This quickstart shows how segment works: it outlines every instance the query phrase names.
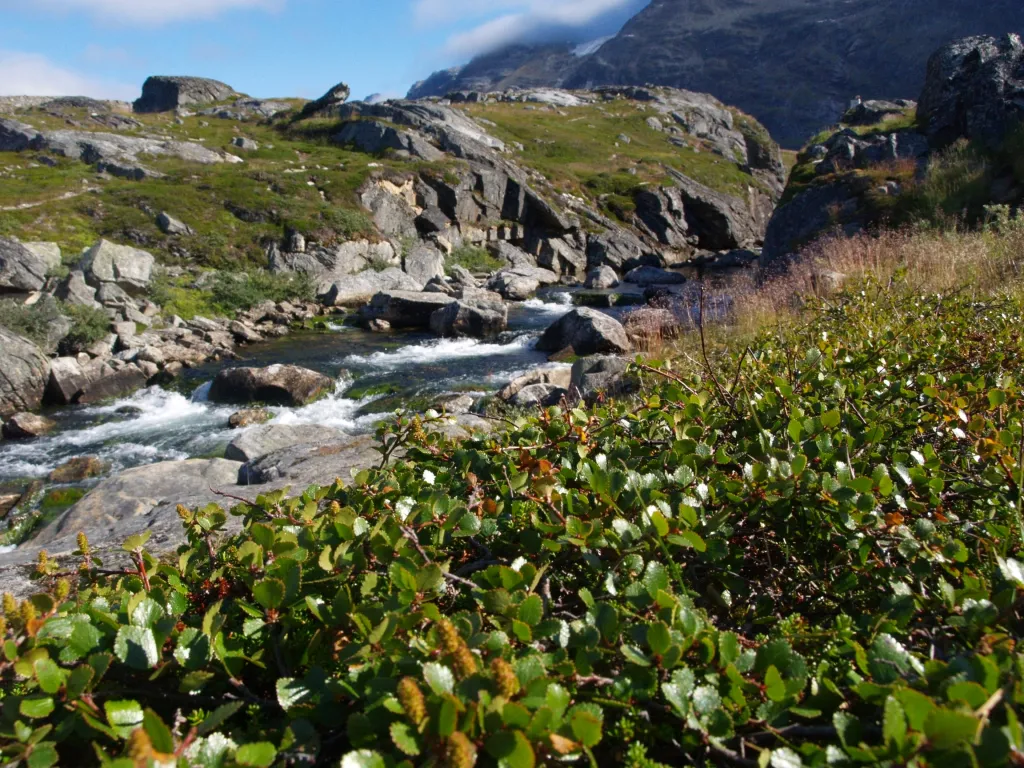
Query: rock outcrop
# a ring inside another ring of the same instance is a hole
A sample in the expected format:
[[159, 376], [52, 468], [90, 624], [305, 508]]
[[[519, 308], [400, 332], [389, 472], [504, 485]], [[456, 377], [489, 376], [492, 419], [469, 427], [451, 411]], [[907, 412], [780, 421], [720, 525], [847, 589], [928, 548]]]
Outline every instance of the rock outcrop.
[[17, 413], [4, 422], [2, 429], [3, 437], [9, 440], [26, 439], [41, 436], [53, 430], [56, 426], [55, 422], [38, 414], [28, 413]]
[[144, 83], [141, 97], [133, 103], [133, 110], [137, 113], [150, 113], [172, 111], [181, 108], [188, 108], [203, 106], [228, 99], [236, 94], [230, 86], [218, 81], [204, 78], [172, 76], [151, 76]]
[[152, 278], [155, 259], [150, 253], [138, 249], [101, 240], [85, 254], [80, 265], [87, 282], [94, 287], [101, 290], [104, 285], [112, 285], [131, 295], [142, 294], [149, 286]]
[[335, 383], [327, 376], [311, 370], [289, 365], [274, 365], [264, 368], [235, 368], [222, 371], [216, 376], [209, 391], [209, 399], [214, 402], [234, 404], [264, 403], [274, 405], [297, 407], [307, 404], [333, 389]]
[[59, 247], [55, 253], [48, 249], [31, 246], [10, 238], [0, 237], [0, 293], [26, 293], [41, 290], [45, 284], [47, 276], [61, 264]]
[[557, 352], [570, 348], [579, 356], [585, 356], [604, 353], [626, 353], [632, 351], [632, 345], [621, 323], [611, 317], [596, 310], [585, 308], [580, 308], [567, 313], [546, 330], [537, 343], [537, 349], [546, 352]]
[[340, 431], [317, 425], [290, 425], [272, 424], [250, 429], [230, 443], [225, 452], [225, 458], [232, 461], [251, 462], [262, 458], [272, 453], [298, 445], [317, 445], [340, 441], [345, 436]]
[[31, 342], [0, 326], [0, 419], [5, 419], [16, 413], [37, 409], [41, 403], [49, 369], [49, 362], [42, 352]]

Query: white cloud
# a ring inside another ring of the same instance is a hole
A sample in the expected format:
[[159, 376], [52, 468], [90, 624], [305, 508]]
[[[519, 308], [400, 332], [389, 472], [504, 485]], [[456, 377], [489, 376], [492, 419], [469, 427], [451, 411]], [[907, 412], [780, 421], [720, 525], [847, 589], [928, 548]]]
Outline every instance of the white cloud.
[[552, 30], [570, 30], [584, 28], [611, 14], [637, 8], [638, 0], [415, 0], [414, 15], [420, 24], [438, 24], [463, 19], [492, 15], [496, 11], [504, 13], [500, 16], [483, 22], [468, 31], [453, 35], [446, 42], [445, 49], [450, 55], [467, 57], [498, 48], [503, 45], [542, 34]]
[[[155, 25], [186, 20], [212, 18], [226, 11], [251, 9], [268, 10], [278, 10], [285, 4], [286, 0], [35, 0], [32, 6], [36, 9], [60, 13], [83, 12], [109, 22], [129, 24]], [[25, 6], [22, 0], [0, 0], [0, 8], [8, 7], [23, 10]]]
[[0, 50], [0, 95], [65, 96], [88, 96], [93, 98], [130, 100], [138, 97], [139, 87], [97, 78], [61, 67], [42, 55], [15, 51]]
[[89, 64], [119, 66], [139, 64], [141, 60], [125, 48], [116, 47], [110, 48], [95, 44], [88, 44], [82, 54], [82, 59]]

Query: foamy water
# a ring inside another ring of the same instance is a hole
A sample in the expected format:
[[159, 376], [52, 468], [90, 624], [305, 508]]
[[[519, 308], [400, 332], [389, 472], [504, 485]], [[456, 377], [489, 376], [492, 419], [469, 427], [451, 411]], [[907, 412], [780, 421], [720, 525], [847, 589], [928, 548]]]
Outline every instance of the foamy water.
[[367, 356], [351, 355], [342, 362], [351, 366], [363, 366], [388, 370], [410, 365], [419, 365], [473, 358], [488, 358], [520, 354], [535, 347], [536, 339], [523, 335], [507, 345], [482, 342], [474, 339], [446, 339], [428, 342], [421, 345], [404, 347], [396, 350], [377, 352]]

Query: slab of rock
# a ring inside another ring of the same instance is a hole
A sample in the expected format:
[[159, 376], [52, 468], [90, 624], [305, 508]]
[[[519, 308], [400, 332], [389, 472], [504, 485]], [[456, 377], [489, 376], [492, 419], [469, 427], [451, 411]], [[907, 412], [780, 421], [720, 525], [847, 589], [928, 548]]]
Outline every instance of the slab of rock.
[[553, 384], [539, 383], [526, 386], [507, 401], [510, 405], [518, 407], [526, 407], [537, 406], [546, 407], [556, 405], [569, 394], [568, 390]]
[[194, 230], [183, 222], [166, 212], [161, 212], [157, 218], [157, 225], [160, 230], [166, 234], [171, 235], [194, 235]]
[[0, 237], [0, 293], [15, 292], [29, 293], [42, 289], [50, 272], [60, 264], [60, 253], [58, 248], [55, 261], [48, 255], [12, 238]]
[[259, 403], [296, 407], [304, 405], [333, 390], [334, 382], [328, 377], [318, 372], [296, 366], [274, 365], [266, 368], [237, 368], [221, 371], [214, 380], [209, 393], [209, 398], [212, 402], [236, 404]]
[[390, 150], [405, 152], [410, 156], [430, 161], [438, 160], [444, 157], [444, 153], [429, 143], [424, 137], [412, 132], [400, 130], [381, 122], [369, 120], [360, 120], [345, 124], [339, 133], [332, 137], [332, 141], [344, 145], [351, 145], [360, 151], [372, 154], [378, 154]]
[[85, 371], [91, 378], [75, 402], [86, 405], [117, 399], [146, 386], [149, 378], [138, 365], [133, 363], [115, 370], [108, 365], [100, 366], [98, 372]]
[[685, 276], [680, 273], [649, 266], [643, 266], [634, 269], [627, 273], [624, 280], [629, 283], [642, 286], [659, 285], [680, 285], [687, 281]]
[[319, 98], [304, 105], [299, 115], [299, 119], [303, 119], [309, 117], [322, 113], [328, 112], [339, 107], [345, 103], [351, 94], [351, 89], [346, 83], [340, 83], [334, 86]]
[[218, 81], [204, 78], [173, 76], [151, 76], [144, 83], [141, 97], [133, 103], [133, 110], [137, 113], [150, 113], [172, 111], [184, 107], [200, 106], [226, 100], [235, 95], [235, 91], [230, 86]]
[[72, 270], [66, 278], [60, 282], [55, 292], [55, 296], [71, 304], [96, 308], [100, 306], [96, 299], [97, 289], [87, 283], [84, 273], [80, 270]]
[[632, 345], [621, 323], [607, 315], [589, 308], [578, 308], [563, 316], [548, 328], [537, 343], [537, 350], [545, 352], [556, 352], [571, 346], [578, 356], [583, 356], [605, 353], [624, 353], [632, 351]]
[[558, 275], [551, 271], [540, 267], [520, 266], [500, 270], [487, 281], [487, 289], [497, 293], [507, 300], [514, 301], [524, 301], [532, 297], [541, 286], [557, 284], [559, 280]]
[[603, 355], [584, 358], [576, 361], [571, 370], [571, 390], [578, 392], [585, 400], [591, 400], [600, 393], [612, 395], [619, 394], [623, 389], [629, 362], [620, 357]]
[[240, 480], [243, 485], [257, 485], [259, 494], [275, 489], [289, 487], [303, 490], [312, 485], [330, 485], [337, 477], [347, 482], [351, 480], [352, 473], [380, 465], [381, 455], [377, 449], [379, 442], [371, 435], [348, 437], [336, 443], [323, 445], [301, 445], [275, 452], [246, 465], [240, 474]]
[[316, 425], [293, 425], [271, 424], [248, 430], [230, 443], [225, 452], [225, 459], [243, 462], [252, 462], [277, 451], [299, 445], [320, 445], [341, 441], [345, 434], [337, 430]]
[[38, 148], [38, 144], [41, 138], [41, 133], [27, 124], [11, 119], [0, 119], [0, 151], [19, 152], [33, 148]]
[[376, 294], [369, 304], [360, 310], [360, 319], [364, 325], [374, 321], [383, 321], [388, 323], [391, 328], [417, 328], [426, 329], [430, 327], [431, 317], [435, 311], [455, 302], [455, 298], [439, 293], [389, 291]]
[[379, 272], [367, 270], [358, 274], [340, 278], [331, 283], [321, 295], [321, 301], [328, 306], [352, 307], [366, 305], [377, 293], [390, 291], [417, 292], [423, 286], [400, 269], [392, 267]]
[[79, 482], [92, 478], [101, 476], [109, 470], [109, 466], [93, 455], [85, 457], [77, 457], [66, 462], [52, 471], [48, 477], [50, 482], [60, 484], [67, 484]]
[[2, 427], [2, 433], [4, 438], [11, 440], [27, 439], [41, 436], [53, 430], [56, 426], [56, 422], [37, 414], [22, 412], [13, 415], [5, 421]]
[[138, 295], [147, 290], [151, 282], [155, 259], [150, 253], [127, 246], [116, 244], [106, 240], [101, 240], [83, 255], [82, 268], [88, 283], [98, 288], [104, 283], [113, 284], [130, 295]]
[[47, 380], [50, 362], [39, 348], [28, 340], [0, 326], [0, 418], [7, 418], [18, 412], [34, 410], [40, 406]]

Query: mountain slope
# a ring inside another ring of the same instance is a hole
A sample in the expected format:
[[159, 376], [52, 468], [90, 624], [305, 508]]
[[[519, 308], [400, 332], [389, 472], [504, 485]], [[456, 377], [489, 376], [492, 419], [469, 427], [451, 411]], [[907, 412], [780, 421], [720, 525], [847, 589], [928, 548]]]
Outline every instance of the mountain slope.
[[[537, 57], [523, 58], [523, 46], [517, 46], [515, 55], [491, 54], [475, 61], [433, 89], [419, 86], [417, 96], [438, 95], [457, 89], [498, 90], [511, 86], [534, 87], [544, 84], [574, 88], [651, 83], [707, 92], [756, 116], [783, 145], [796, 147], [822, 126], [836, 122], [854, 95], [876, 98], [916, 98], [921, 88], [924, 65], [931, 52], [950, 39], [967, 35], [997, 34], [1024, 29], [1024, 5], [1014, 0], [890, 0], [656, 0], [626, 24], [619, 34], [588, 56], [576, 57], [555, 68], [537, 67], [537, 59], [551, 56], [547, 48], [537, 50]], [[550, 71], [550, 82], [538, 82], [537, 69]]]

